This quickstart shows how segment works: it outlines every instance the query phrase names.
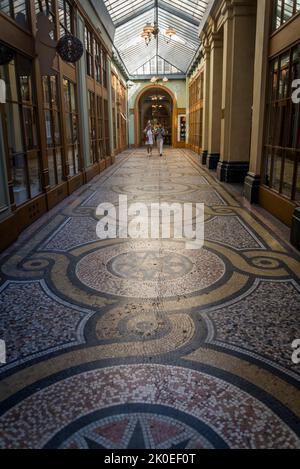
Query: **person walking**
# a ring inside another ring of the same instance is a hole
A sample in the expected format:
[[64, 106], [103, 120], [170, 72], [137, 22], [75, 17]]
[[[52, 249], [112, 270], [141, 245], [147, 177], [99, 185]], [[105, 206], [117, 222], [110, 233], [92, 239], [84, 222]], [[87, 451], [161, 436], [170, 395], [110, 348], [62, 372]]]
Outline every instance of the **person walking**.
[[147, 152], [149, 157], [152, 156], [152, 151], [154, 140], [154, 135], [153, 128], [151, 122], [152, 121], [148, 121], [147, 125], [144, 131], [145, 135], [145, 143], [147, 148]]
[[162, 158], [163, 150], [163, 146], [165, 133], [165, 129], [163, 127], [161, 123], [159, 123], [155, 133], [156, 135], [157, 144], [159, 153], [159, 154]]

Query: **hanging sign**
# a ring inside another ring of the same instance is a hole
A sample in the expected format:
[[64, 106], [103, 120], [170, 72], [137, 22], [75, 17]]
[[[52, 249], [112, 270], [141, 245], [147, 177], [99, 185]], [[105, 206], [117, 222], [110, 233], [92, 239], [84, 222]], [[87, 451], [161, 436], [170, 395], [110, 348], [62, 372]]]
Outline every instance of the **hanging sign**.
[[76, 37], [70, 34], [67, 34], [61, 38], [58, 42], [56, 49], [61, 58], [66, 62], [73, 63], [77, 62], [82, 57], [83, 53], [83, 45], [81, 41]]

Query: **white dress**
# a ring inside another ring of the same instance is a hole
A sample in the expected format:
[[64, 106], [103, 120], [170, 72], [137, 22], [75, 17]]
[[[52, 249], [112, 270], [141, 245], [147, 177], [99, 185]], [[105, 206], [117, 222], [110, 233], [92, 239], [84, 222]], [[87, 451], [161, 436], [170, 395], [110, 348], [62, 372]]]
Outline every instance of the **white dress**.
[[146, 145], [153, 145], [153, 134], [152, 130], [149, 129], [146, 134], [147, 138], [146, 143]]

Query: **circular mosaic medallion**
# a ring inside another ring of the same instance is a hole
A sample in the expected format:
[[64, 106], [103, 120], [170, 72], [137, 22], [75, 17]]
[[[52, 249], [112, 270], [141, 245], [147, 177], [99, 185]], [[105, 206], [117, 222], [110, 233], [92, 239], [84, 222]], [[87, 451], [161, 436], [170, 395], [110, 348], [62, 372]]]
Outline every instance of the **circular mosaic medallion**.
[[167, 251], [162, 253], [158, 251], [143, 251], [139, 252], [131, 252], [120, 254], [108, 262], [107, 267], [112, 274], [121, 278], [140, 281], [155, 280], [173, 280], [189, 273], [193, 268], [193, 264], [191, 260], [185, 256]]
[[0, 426], [6, 429], [1, 438], [1, 448], [69, 448], [73, 447], [96, 448], [171, 448], [177, 449], [207, 447], [223, 448], [227, 447], [244, 449], [259, 448], [299, 448], [299, 439], [283, 420], [250, 392], [241, 389], [230, 382], [206, 373], [181, 367], [154, 364], [150, 365], [140, 364], [116, 366], [108, 368], [83, 371], [71, 376], [62, 375], [60, 380], [40, 389], [35, 389], [33, 393], [4, 413], [0, 418]]
[[139, 298], [173, 297], [179, 295], [195, 293], [211, 286], [222, 278], [225, 272], [225, 266], [222, 260], [215, 254], [205, 249], [195, 250], [184, 250], [184, 243], [174, 243], [167, 241], [162, 243], [154, 241], [149, 242], [139, 241], [132, 243], [124, 243], [103, 248], [88, 254], [79, 261], [76, 267], [76, 276], [83, 284], [99, 292], [120, 296]]
[[[195, 421], [185, 414], [177, 413], [177, 418], [175, 419], [159, 413], [160, 409], [155, 412], [155, 406], [149, 406], [145, 405], [146, 410], [148, 406], [154, 413], [136, 412], [113, 415], [90, 423], [93, 419], [93, 415], [81, 420], [84, 422], [88, 420], [89, 424], [81, 428], [60, 445], [60, 448], [67, 449], [108, 449], [112, 448], [127, 449], [204, 449], [213, 448], [213, 445], [205, 437], [201, 435], [201, 422]], [[111, 412], [115, 413], [117, 409], [108, 409], [104, 414]], [[193, 421], [195, 428], [185, 422]], [[170, 413], [170, 409], [164, 408], [165, 413]], [[127, 406], [135, 409], [140, 406]], [[73, 425], [68, 429], [71, 433]], [[118, 411], [122, 412], [123, 409], [119, 407]]]

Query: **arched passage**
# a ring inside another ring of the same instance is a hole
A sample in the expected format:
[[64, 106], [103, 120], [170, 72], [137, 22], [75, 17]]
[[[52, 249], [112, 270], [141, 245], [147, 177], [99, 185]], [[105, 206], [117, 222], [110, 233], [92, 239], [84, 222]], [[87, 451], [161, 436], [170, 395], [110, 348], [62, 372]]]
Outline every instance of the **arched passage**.
[[[177, 102], [176, 97], [172, 91], [166, 87], [161, 85], [150, 85], [143, 88], [137, 96], [135, 102], [134, 108], [135, 118], [135, 146], [138, 147], [142, 145], [142, 129], [148, 119], [160, 121], [168, 128], [169, 142], [172, 146], [176, 146], [177, 122]], [[155, 113], [151, 111], [155, 109]], [[158, 106], [155, 108], [151, 106]]]

